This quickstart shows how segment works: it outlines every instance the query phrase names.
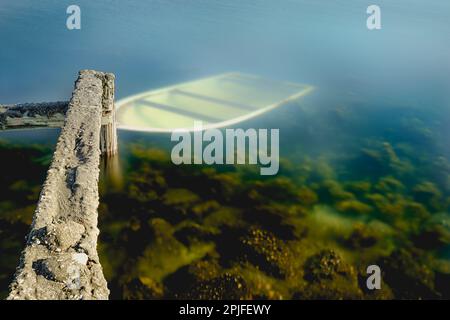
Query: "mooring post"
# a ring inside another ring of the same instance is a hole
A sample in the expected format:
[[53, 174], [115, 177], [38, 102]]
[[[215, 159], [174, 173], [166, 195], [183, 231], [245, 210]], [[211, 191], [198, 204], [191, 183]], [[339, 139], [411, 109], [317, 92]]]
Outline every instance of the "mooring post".
[[116, 154], [118, 149], [117, 141], [116, 122], [115, 116], [114, 95], [114, 82], [115, 78], [113, 74], [104, 74], [103, 83], [103, 90], [102, 113], [102, 123], [100, 137], [100, 149], [102, 154], [108, 156], [112, 156]]

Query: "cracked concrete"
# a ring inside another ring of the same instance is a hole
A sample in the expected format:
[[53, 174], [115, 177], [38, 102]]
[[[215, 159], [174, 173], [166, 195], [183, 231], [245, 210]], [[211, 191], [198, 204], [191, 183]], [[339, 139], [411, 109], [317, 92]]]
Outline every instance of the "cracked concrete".
[[13, 281], [11, 284], [8, 299], [108, 299], [109, 292], [96, 249], [99, 231], [97, 227], [97, 208], [99, 203], [98, 186], [100, 151], [100, 134], [104, 109], [113, 103], [114, 75], [90, 70], [85, 70], [80, 72], [73, 94], [68, 106], [64, 123], [34, 216], [32, 226]]

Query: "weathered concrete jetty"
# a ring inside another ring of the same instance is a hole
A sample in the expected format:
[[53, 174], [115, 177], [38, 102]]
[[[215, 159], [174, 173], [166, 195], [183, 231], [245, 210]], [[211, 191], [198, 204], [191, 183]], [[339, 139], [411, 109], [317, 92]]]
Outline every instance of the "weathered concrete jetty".
[[90, 70], [82, 70], [79, 74], [71, 100], [67, 102], [5, 106], [0, 106], [0, 125], [2, 129], [62, 126], [55, 152], [42, 189], [26, 244], [21, 256], [19, 264], [10, 287], [9, 299], [108, 299], [109, 292], [96, 249], [99, 231], [97, 225], [99, 197], [98, 190], [100, 155], [113, 156], [117, 151], [117, 143], [114, 102], [114, 75]]

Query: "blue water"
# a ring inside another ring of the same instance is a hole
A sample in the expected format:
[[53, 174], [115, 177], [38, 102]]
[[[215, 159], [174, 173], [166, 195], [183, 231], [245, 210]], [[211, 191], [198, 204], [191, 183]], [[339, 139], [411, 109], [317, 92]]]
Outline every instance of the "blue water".
[[[444, 0], [350, 1], [285, 0], [281, 1], [245, 0], [203, 0], [101, 1], [1, 0], [0, 5], [0, 103], [68, 99], [78, 70], [90, 68], [113, 72], [117, 75], [117, 94], [119, 98], [148, 89], [227, 71], [242, 71], [274, 78], [312, 84], [319, 88], [332, 90], [332, 95], [355, 96], [374, 102], [381, 98], [397, 103], [449, 106], [450, 102], [450, 2]], [[380, 5], [382, 12], [382, 31], [369, 31], [366, 27], [366, 7], [374, 3]], [[82, 17], [82, 29], [70, 31], [66, 28], [66, 8], [72, 4], [80, 5]]]

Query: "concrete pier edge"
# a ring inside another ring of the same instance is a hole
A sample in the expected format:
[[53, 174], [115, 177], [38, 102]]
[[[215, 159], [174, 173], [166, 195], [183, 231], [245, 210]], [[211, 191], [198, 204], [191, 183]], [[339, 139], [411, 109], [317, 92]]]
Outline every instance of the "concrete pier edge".
[[[109, 293], [97, 252], [97, 240], [99, 233], [97, 225], [99, 197], [98, 188], [100, 153], [113, 154], [117, 152], [117, 138], [115, 134], [114, 112], [114, 75], [92, 70], [81, 70], [70, 101], [65, 108], [64, 102], [58, 103], [57, 113], [65, 112], [64, 122], [47, 176], [41, 192], [29, 234], [10, 288], [8, 299], [108, 299]], [[104, 125], [108, 125], [108, 137], [115, 140], [101, 142], [101, 133]], [[17, 107], [5, 112], [24, 110]]]

